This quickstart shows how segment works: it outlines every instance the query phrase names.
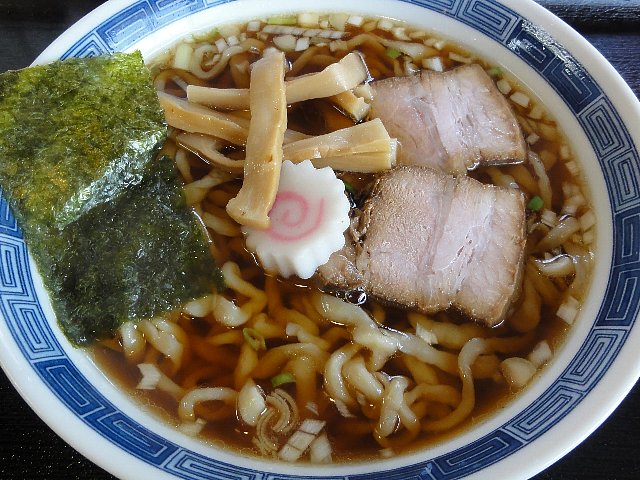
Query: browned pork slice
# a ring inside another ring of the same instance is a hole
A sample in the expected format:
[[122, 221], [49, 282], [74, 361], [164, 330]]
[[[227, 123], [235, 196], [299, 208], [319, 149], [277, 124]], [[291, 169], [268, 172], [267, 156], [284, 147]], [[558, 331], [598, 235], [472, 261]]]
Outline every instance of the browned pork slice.
[[519, 290], [525, 243], [525, 214], [524, 199], [520, 192], [484, 184], [465, 176], [455, 177], [419, 167], [399, 167], [381, 177], [376, 184], [360, 216], [359, 232], [354, 244], [335, 254], [319, 273], [328, 282], [340, 288], [352, 288], [360, 284], [373, 297], [429, 313], [447, 309], [452, 306], [484, 324], [492, 326], [502, 321]]
[[478, 165], [502, 164], [524, 162], [526, 153], [525, 141], [511, 107], [480, 65], [470, 64], [442, 73], [424, 70], [416, 76], [394, 77], [371, 83], [375, 94], [371, 106], [371, 115], [381, 119], [391, 137], [399, 140], [398, 164], [426, 166], [443, 172], [459, 174]]
[[343, 248], [333, 253], [330, 257], [327, 263], [319, 267], [318, 272], [322, 281], [326, 284], [336, 287], [343, 290], [351, 290], [363, 287], [364, 283], [363, 275], [358, 270], [356, 266], [356, 259], [357, 249], [351, 234], [347, 233], [345, 236], [345, 244]]

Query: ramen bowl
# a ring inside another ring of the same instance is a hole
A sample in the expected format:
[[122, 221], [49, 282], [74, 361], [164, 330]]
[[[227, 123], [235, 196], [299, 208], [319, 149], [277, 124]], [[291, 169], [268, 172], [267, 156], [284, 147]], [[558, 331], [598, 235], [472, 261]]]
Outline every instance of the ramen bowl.
[[0, 232], [2, 255], [0, 346], [0, 363], [18, 390], [45, 422], [73, 447], [106, 470], [123, 479], [159, 479], [316, 478], [327, 479], [486, 478], [493, 476], [528, 478], [563, 456], [601, 424], [630, 390], [640, 375], [637, 348], [640, 343], [640, 328], [636, 324], [640, 302], [640, 284], [637, 280], [638, 246], [638, 213], [640, 206], [640, 126], [640, 104], [612, 67], [580, 36], [544, 9], [530, 1], [460, 0], [355, 0], [347, 5], [336, 0], [262, 2], [257, 0], [168, 2], [160, 0], [114, 0], [103, 5], [62, 34], [35, 62], [42, 63], [60, 58], [92, 56], [110, 52], [141, 50], [146, 59], [155, 56], [189, 33], [209, 30], [214, 26], [294, 12], [341, 12], [396, 19], [449, 39], [485, 59], [510, 71], [538, 96], [565, 133], [580, 163], [597, 221], [594, 270], [590, 291], [562, 347], [538, 377], [510, 402], [483, 421], [442, 442], [414, 452], [374, 461], [319, 465], [278, 463], [219, 449], [181, 433], [144, 408], [106, 376], [83, 350], [75, 349], [60, 332], [45, 291], [6, 201], [2, 198]]

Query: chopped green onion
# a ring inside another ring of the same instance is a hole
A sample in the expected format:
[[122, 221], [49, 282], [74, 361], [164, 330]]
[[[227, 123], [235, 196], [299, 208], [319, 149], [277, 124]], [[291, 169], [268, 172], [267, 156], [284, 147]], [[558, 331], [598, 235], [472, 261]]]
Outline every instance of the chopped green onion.
[[390, 47], [388, 47], [385, 52], [387, 56], [393, 59], [398, 58], [401, 54], [401, 52], [397, 49]]
[[488, 70], [487, 69], [487, 74], [493, 77], [501, 77], [502, 75], [502, 71], [500, 67], [494, 67]]
[[273, 16], [268, 18], [267, 23], [271, 25], [296, 25], [297, 23], [297, 17], [295, 16]]
[[274, 389], [282, 385], [290, 383], [295, 383], [295, 378], [292, 374], [287, 372], [283, 372], [275, 376], [271, 379], [271, 383]]
[[199, 34], [193, 35], [193, 41], [194, 43], [205, 42], [212, 42], [218, 34], [219, 32], [218, 28], [213, 28], [210, 30]]
[[266, 345], [264, 337], [260, 333], [255, 330], [251, 328], [245, 328], [242, 330], [244, 339], [254, 351], [266, 350]]
[[354, 194], [356, 193], [355, 189], [351, 183], [343, 179], [342, 181], [343, 181], [345, 188], [345, 190], [349, 193]]
[[539, 211], [544, 206], [544, 202], [540, 196], [533, 196], [529, 201], [527, 205], [527, 208], [532, 211]]

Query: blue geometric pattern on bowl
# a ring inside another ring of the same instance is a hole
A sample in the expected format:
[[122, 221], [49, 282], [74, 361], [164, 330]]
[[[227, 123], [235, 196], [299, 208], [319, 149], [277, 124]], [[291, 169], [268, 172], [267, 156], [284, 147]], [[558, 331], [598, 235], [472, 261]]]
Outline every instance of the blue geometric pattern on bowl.
[[[471, 27], [509, 49], [541, 75], [575, 114], [591, 144], [602, 167], [611, 204], [615, 238], [613, 264], [609, 277], [604, 301], [589, 334], [575, 357], [555, 383], [523, 411], [496, 430], [460, 449], [424, 462], [384, 473], [385, 479], [456, 479], [481, 470], [527, 445], [551, 428], [578, 405], [600, 380], [620, 351], [638, 315], [640, 296], [640, 166], [638, 153], [615, 108], [592, 77], [562, 46], [555, 43], [546, 33], [512, 10], [491, 0], [403, 0], [409, 3], [440, 13]], [[72, 363], [57, 341], [35, 295], [24, 242], [6, 202], [2, 197], [0, 204], [0, 309], [19, 348], [46, 385], [79, 418], [114, 444], [138, 458], [180, 478], [197, 480], [294, 479], [288, 475], [265, 473], [223, 463], [183, 448], [157, 435], [122, 413], [88, 382]], [[186, 0], [169, 2], [165, 0], [142, 0], [124, 9], [91, 31], [71, 47], [62, 57], [96, 55], [126, 48], [169, 22], [228, 1]], [[381, 474], [350, 475], [350, 479], [379, 479]]]

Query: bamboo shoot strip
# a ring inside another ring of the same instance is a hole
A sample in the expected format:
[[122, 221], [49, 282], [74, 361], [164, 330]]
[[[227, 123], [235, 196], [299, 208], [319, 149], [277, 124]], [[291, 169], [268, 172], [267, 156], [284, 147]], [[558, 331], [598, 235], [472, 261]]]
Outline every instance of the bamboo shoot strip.
[[[167, 123], [174, 128], [188, 132], [204, 134], [219, 138], [243, 147], [246, 143], [249, 129], [250, 120], [234, 113], [229, 112], [225, 113], [216, 111], [200, 105], [191, 103], [181, 98], [159, 91], [157, 93], [161, 105], [164, 110]], [[285, 133], [285, 144], [309, 137], [302, 133], [287, 129]]]
[[360, 54], [353, 52], [345, 56], [337, 63], [330, 65], [320, 72], [313, 74], [300, 76], [292, 79], [286, 82], [286, 93], [288, 103], [294, 103], [309, 99], [329, 97], [354, 88], [369, 78], [369, 74], [365, 64]]
[[[330, 65], [320, 72], [290, 79], [285, 82], [286, 94], [286, 102], [290, 104], [310, 99], [330, 97], [352, 89], [367, 80], [369, 75], [361, 55], [351, 52], [335, 64]], [[230, 89], [212, 88], [193, 85], [188, 85], [187, 90], [187, 97], [190, 102], [209, 106], [213, 108], [239, 110], [249, 108], [249, 89]]]
[[201, 134], [187, 133], [181, 133], [176, 136], [176, 141], [181, 145], [209, 161], [217, 167], [226, 172], [237, 174], [241, 174], [244, 170], [244, 160], [234, 160], [223, 155], [220, 151], [224, 145], [220, 140], [213, 137]]
[[396, 143], [395, 139], [390, 138], [382, 122], [378, 119], [373, 120], [326, 134], [290, 143], [284, 146], [283, 151], [284, 159], [297, 163], [309, 158], [318, 169], [324, 166], [330, 166], [336, 170], [341, 170], [364, 173], [388, 170], [395, 164], [396, 148]]
[[249, 89], [245, 88], [218, 88], [193, 85], [187, 85], [187, 97], [189, 102], [204, 105], [208, 107], [223, 110], [244, 110], [249, 108]]
[[366, 102], [364, 98], [357, 96], [351, 90], [329, 97], [330, 101], [337, 106], [355, 122], [360, 122], [367, 116], [370, 110], [370, 105]]
[[249, 120], [236, 117], [212, 110], [160, 91], [157, 93], [160, 104], [164, 110], [167, 122], [173, 127], [187, 132], [208, 134], [227, 141], [237, 145], [244, 145], [247, 139]]
[[274, 202], [278, 187], [282, 157], [282, 146], [287, 124], [287, 104], [284, 85], [285, 59], [283, 53], [275, 53], [255, 62], [251, 72], [250, 99], [251, 118], [247, 142], [243, 184], [237, 196], [228, 202], [227, 211], [232, 218], [242, 225], [265, 229], [269, 227], [269, 219], [268, 214]]
[[[388, 170], [394, 166], [396, 162], [397, 140], [390, 138], [380, 119], [374, 120], [326, 134], [284, 144], [283, 150], [283, 160], [289, 160], [294, 163], [299, 163], [309, 158], [316, 169], [330, 166], [333, 170], [363, 173], [373, 173]], [[234, 174], [243, 172], [245, 160], [233, 160], [220, 153], [221, 141], [209, 136], [187, 133], [181, 133], [175, 137], [179, 144], [205, 158], [219, 169]]]

